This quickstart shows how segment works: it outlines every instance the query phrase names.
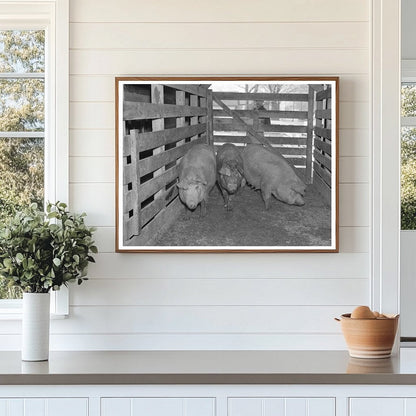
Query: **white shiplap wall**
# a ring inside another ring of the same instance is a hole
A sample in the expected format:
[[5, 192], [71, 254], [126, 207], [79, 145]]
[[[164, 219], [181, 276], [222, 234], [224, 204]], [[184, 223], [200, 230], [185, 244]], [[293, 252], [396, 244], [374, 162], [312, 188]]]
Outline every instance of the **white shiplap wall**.
[[[221, 349], [236, 348], [261, 349], [344, 348], [344, 342], [333, 317], [350, 310], [356, 305], [369, 303], [370, 168], [369, 99], [370, 71], [370, 2], [361, 0], [266, 0], [259, 2], [242, 0], [197, 2], [189, 0], [168, 1], [128, 0], [70, 0], [70, 205], [73, 210], [87, 212], [89, 223], [98, 227], [97, 238], [100, 251], [96, 265], [90, 268], [90, 281], [71, 291], [69, 319], [52, 322], [52, 349], [179, 349], [198, 348]], [[114, 77], [125, 75], [336, 75], [340, 76], [340, 254], [114, 254], [114, 199]], [[17, 336], [20, 325], [13, 325], [8, 330]]]

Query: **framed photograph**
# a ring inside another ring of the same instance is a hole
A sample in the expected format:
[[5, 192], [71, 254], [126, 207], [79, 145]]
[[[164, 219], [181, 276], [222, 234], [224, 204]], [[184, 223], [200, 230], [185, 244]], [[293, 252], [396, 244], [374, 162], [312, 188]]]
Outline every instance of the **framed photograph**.
[[168, 77], [163, 78], [118, 77], [116, 84], [116, 251], [121, 252], [338, 252], [338, 77]]

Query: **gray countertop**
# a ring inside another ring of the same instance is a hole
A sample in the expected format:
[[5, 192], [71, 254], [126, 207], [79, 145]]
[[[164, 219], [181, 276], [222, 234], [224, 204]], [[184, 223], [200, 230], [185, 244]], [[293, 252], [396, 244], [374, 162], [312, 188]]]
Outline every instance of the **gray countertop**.
[[349, 358], [347, 351], [93, 351], [51, 352], [49, 362], [22, 362], [20, 352], [0, 352], [0, 385], [91, 384], [416, 384], [416, 349], [401, 349], [400, 353], [388, 359], [378, 359], [374, 360]]

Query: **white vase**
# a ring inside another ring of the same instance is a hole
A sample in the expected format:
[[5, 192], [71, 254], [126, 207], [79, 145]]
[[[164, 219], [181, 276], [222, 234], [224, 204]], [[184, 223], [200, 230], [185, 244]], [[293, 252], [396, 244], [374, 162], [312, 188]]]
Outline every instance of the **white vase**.
[[23, 309], [22, 332], [22, 360], [27, 361], [44, 361], [48, 360], [49, 354], [49, 339], [50, 317], [50, 293], [23, 293]]

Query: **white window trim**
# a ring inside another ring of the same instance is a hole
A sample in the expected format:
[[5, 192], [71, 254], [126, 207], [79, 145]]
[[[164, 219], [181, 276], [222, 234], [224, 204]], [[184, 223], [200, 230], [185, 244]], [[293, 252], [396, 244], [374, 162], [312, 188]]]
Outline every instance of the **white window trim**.
[[401, 74], [400, 70], [401, 28], [401, 13], [400, 0], [373, 0], [372, 5], [373, 26], [372, 31], [372, 89], [371, 93], [372, 111], [372, 200], [372, 224], [371, 277], [371, 298], [370, 303], [373, 309], [391, 313], [399, 313], [400, 309], [400, 153], [400, 94]]
[[[47, 30], [47, 39], [45, 52], [46, 64], [45, 91], [45, 107], [48, 116], [45, 125], [45, 178], [46, 200], [68, 202], [69, 198], [69, 93], [69, 0], [0, 0], [0, 29], [14, 29], [37, 28]], [[61, 316], [69, 314], [69, 296], [67, 288], [62, 287], [60, 291], [51, 291], [51, 310], [52, 314]], [[0, 319], [20, 318], [21, 314], [20, 301], [16, 302], [0, 300]]]

